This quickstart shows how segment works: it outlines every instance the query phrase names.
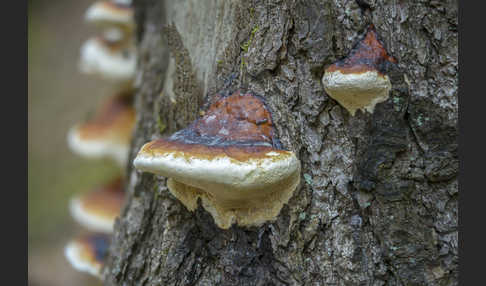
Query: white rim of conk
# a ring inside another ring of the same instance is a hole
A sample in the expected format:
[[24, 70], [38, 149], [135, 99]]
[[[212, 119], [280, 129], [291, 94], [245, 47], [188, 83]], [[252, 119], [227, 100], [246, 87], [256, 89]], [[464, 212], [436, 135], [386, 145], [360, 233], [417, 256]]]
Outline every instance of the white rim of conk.
[[[273, 184], [290, 176], [296, 172], [300, 164], [293, 152], [286, 151], [285, 157], [278, 160], [271, 158], [266, 158], [250, 159], [244, 162], [237, 161], [227, 157], [220, 157], [210, 160], [193, 157], [189, 159], [178, 156], [177, 158], [171, 153], [153, 157], [147, 154], [139, 153], [133, 162], [135, 167], [140, 170], [159, 174], [164, 176], [173, 178], [183, 183], [187, 180], [181, 180], [181, 177], [214, 184], [242, 186], [245, 188], [262, 188], [269, 184]], [[275, 156], [282, 156], [282, 153], [269, 151], [265, 154], [270, 157]]]
[[322, 80], [325, 85], [332, 88], [336, 89], [350, 87], [356, 88], [357, 87], [364, 89], [372, 89], [378, 86], [388, 86], [389, 82], [389, 76], [382, 74], [375, 70], [366, 71], [361, 73], [343, 73], [339, 70], [329, 72], [325, 72]]
[[128, 159], [129, 145], [127, 144], [120, 144], [105, 140], [84, 140], [80, 138], [78, 131], [78, 126], [74, 126], [68, 131], [67, 142], [68, 140], [68, 145], [73, 152], [81, 156], [88, 158], [100, 158], [109, 157], [115, 160], [119, 164], [123, 167], [126, 163]]
[[73, 218], [79, 223], [88, 229], [94, 231], [98, 232], [109, 233], [108, 234], [113, 232], [114, 224], [114, 220], [106, 218], [102, 216], [91, 213], [83, 208], [81, 200], [78, 196], [71, 199], [69, 206], [69, 209]]
[[[97, 1], [90, 6], [86, 11], [85, 16], [85, 21], [89, 23], [97, 23], [106, 22], [120, 25], [129, 26], [133, 26], [134, 20], [132, 16], [127, 15], [114, 12], [109, 9], [104, 8], [104, 2], [108, 1]], [[119, 4], [131, 4], [129, 3], [123, 3], [129, 1], [113, 1], [114, 3]]]
[[124, 53], [127, 53], [127, 57], [124, 57], [123, 48], [116, 51], [112, 51], [108, 48], [97, 38], [91, 38], [84, 43], [81, 48], [81, 59], [79, 63], [80, 72], [87, 74], [98, 74], [108, 79], [125, 81], [132, 80], [135, 74], [136, 64], [136, 54], [133, 49], [129, 49]]
[[64, 253], [67, 259], [75, 269], [81, 272], [86, 272], [92, 275], [98, 277], [102, 277], [100, 272], [101, 268], [92, 264], [87, 261], [83, 260], [81, 253], [83, 252], [83, 248], [75, 241], [71, 241], [66, 245]]

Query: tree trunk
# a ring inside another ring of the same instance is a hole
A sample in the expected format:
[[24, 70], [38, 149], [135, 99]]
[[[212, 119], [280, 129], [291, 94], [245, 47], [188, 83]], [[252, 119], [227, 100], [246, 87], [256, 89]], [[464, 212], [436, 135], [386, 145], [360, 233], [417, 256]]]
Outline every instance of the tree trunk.
[[[296, 1], [190, 0], [179, 1], [141, 0], [135, 2], [139, 56], [136, 99], [137, 125], [131, 151], [131, 160], [145, 142], [171, 134], [192, 122], [218, 92], [243, 88], [262, 94], [273, 113], [273, 120], [284, 148], [295, 152], [302, 163], [301, 184], [275, 221], [253, 228], [232, 227], [228, 230], [218, 229], [211, 217], [201, 206], [192, 214], [167, 191], [166, 178], [136, 171], [130, 163], [127, 173], [127, 203], [117, 223], [104, 275], [106, 285], [458, 285], [458, 180], [457, 132], [458, 106], [457, 98], [458, 64], [457, 1], [347, 0]], [[359, 112], [353, 117], [324, 91], [321, 81], [326, 66], [347, 55], [372, 22], [387, 51], [398, 60], [398, 68], [391, 72], [392, 90], [388, 100], [377, 105], [373, 114]]]

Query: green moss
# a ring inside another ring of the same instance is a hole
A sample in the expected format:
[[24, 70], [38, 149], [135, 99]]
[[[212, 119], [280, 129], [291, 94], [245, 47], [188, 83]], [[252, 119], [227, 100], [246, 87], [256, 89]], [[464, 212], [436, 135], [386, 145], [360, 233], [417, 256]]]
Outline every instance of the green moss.
[[157, 201], [158, 197], [158, 193], [156, 187], [154, 191], [153, 194], [154, 192], [153, 199], [155, 201]]
[[159, 115], [157, 118], [157, 126], [159, 130], [160, 134], [161, 132], [162, 134], [167, 127], [165, 123], [165, 121], [164, 123]]
[[224, 60], [217, 60], [216, 63], [216, 67], [218, 71], [222, 70], [224, 67]]
[[[250, 46], [253, 40], [256, 33], [257, 32], [259, 31], [259, 27], [257, 24], [252, 30], [250, 34], [249, 40], [247, 41], [242, 45], [241, 46], [242, 51], [246, 53], [247, 52], [248, 52]], [[242, 55], [241, 64], [241, 69], [243, 69], [246, 65], [247, 64], [245, 59]]]
[[249, 40], [242, 45], [241, 48], [244, 52], [247, 52], [251, 43], [253, 40], [254, 36], [259, 29], [258, 25], [252, 29]]
[[253, 18], [255, 13], [255, 9], [252, 7], [249, 9], [250, 17]]
[[243, 69], [247, 64], [244, 58], [242, 58], [241, 62], [240, 69]]

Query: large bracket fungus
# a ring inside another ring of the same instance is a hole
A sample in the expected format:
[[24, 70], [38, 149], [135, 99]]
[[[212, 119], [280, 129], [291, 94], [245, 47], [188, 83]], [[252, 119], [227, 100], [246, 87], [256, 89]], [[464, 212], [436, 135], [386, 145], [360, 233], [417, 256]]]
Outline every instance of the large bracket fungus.
[[289, 200], [300, 181], [300, 163], [293, 152], [281, 149], [273, 124], [272, 117], [262, 98], [251, 94], [243, 94], [237, 92], [229, 96], [222, 96], [213, 103], [201, 118], [195, 121], [186, 128], [175, 133], [171, 137], [150, 142], [143, 146], [133, 162], [137, 169], [168, 177], [167, 185], [171, 193], [177, 198], [191, 211], [197, 209], [197, 202], [200, 197], [203, 206], [212, 216], [216, 224], [225, 230], [235, 223], [241, 226], [256, 226], [275, 219], [283, 206]]
[[388, 54], [383, 45], [379, 40], [373, 25], [371, 25], [365, 37], [355, 46], [347, 57], [331, 65], [326, 69], [322, 80], [325, 90], [331, 97], [337, 101], [354, 116], [356, 111], [360, 109], [372, 113], [376, 104], [384, 101], [389, 97], [389, 93], [391, 86], [390, 80], [386, 73], [390, 65], [395, 64], [396, 60]]
[[129, 82], [134, 78], [136, 63], [136, 54], [133, 35], [133, 30], [135, 25], [133, 17], [133, 10], [131, 3], [107, 1], [98, 1], [90, 6], [85, 15], [85, 20], [99, 27], [101, 31], [101, 35], [88, 40], [81, 46], [81, 59], [79, 65], [80, 71], [86, 74], [97, 75], [107, 79], [123, 82]]

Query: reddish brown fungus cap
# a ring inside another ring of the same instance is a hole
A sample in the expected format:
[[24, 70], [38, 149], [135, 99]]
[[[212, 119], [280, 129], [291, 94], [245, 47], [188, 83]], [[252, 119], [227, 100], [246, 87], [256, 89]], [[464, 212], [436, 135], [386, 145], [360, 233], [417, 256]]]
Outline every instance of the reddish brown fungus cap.
[[90, 192], [80, 195], [75, 196], [70, 203], [70, 211], [75, 220], [88, 229], [99, 232], [110, 233], [113, 231], [113, 227], [116, 217], [119, 216], [125, 195], [121, 177], [119, 177], [97, 188]]
[[186, 128], [176, 133], [168, 139], [160, 139], [147, 144], [146, 149], [160, 154], [169, 151], [175, 151], [188, 156], [195, 155], [208, 158], [224, 156], [228, 156], [238, 160], [244, 160], [248, 158], [262, 156], [271, 151], [278, 152], [279, 142], [276, 138], [272, 120], [270, 113], [263, 102], [259, 97], [249, 94], [242, 94], [238, 91], [231, 96], [219, 98], [205, 113], [203, 117], [197, 120]]
[[202, 137], [218, 137], [224, 139], [224, 141], [229, 141], [245, 143], [250, 142], [258, 142], [267, 143], [271, 146], [274, 139], [274, 132], [272, 119], [270, 113], [261, 99], [253, 95], [249, 94], [242, 95], [239, 91], [231, 96], [219, 100], [210, 106], [203, 119], [197, 121], [192, 125], [193, 131]]
[[395, 59], [387, 53], [382, 43], [378, 40], [378, 36], [373, 26], [370, 26], [366, 35], [353, 49], [347, 57], [333, 64], [326, 69], [322, 81], [325, 89], [327, 93], [349, 111], [353, 116], [358, 109], [365, 110], [372, 113], [376, 104], [387, 99], [391, 84], [386, 73], [390, 66], [396, 63]]
[[213, 216], [217, 224], [223, 228], [227, 228], [233, 223], [244, 225], [256, 225], [275, 218], [283, 205], [287, 202], [300, 180], [300, 164], [294, 153], [280, 148], [269, 109], [265, 105], [263, 99], [250, 93], [244, 94], [237, 92], [229, 96], [220, 97], [212, 104], [204, 115], [189, 126], [166, 139], [161, 139], [145, 144], [140, 151], [134, 162], [136, 168], [171, 178], [168, 186], [171, 192], [192, 211], [197, 204], [197, 199], [201, 198], [204, 206]]
[[131, 5], [110, 1], [97, 1], [90, 6], [87, 10], [85, 16], [86, 21], [92, 23], [100, 25], [115, 25], [123, 27], [125, 29], [132, 30], [134, 26], [134, 22], [133, 9]]
[[68, 135], [68, 142], [71, 149], [75, 152], [83, 156], [90, 157], [111, 157], [121, 164], [125, 164], [127, 158], [129, 146], [135, 121], [135, 112], [132, 106], [132, 94], [118, 94], [107, 99], [93, 117], [81, 124], [77, 125], [71, 129]]
[[368, 28], [368, 31], [365, 36], [353, 49], [347, 57], [333, 64], [326, 69], [327, 72], [339, 71], [344, 74], [355, 73], [360, 73], [377, 70], [382, 74], [386, 73], [387, 66], [396, 63], [396, 59], [389, 55], [382, 43], [378, 40], [378, 36], [373, 25]]

